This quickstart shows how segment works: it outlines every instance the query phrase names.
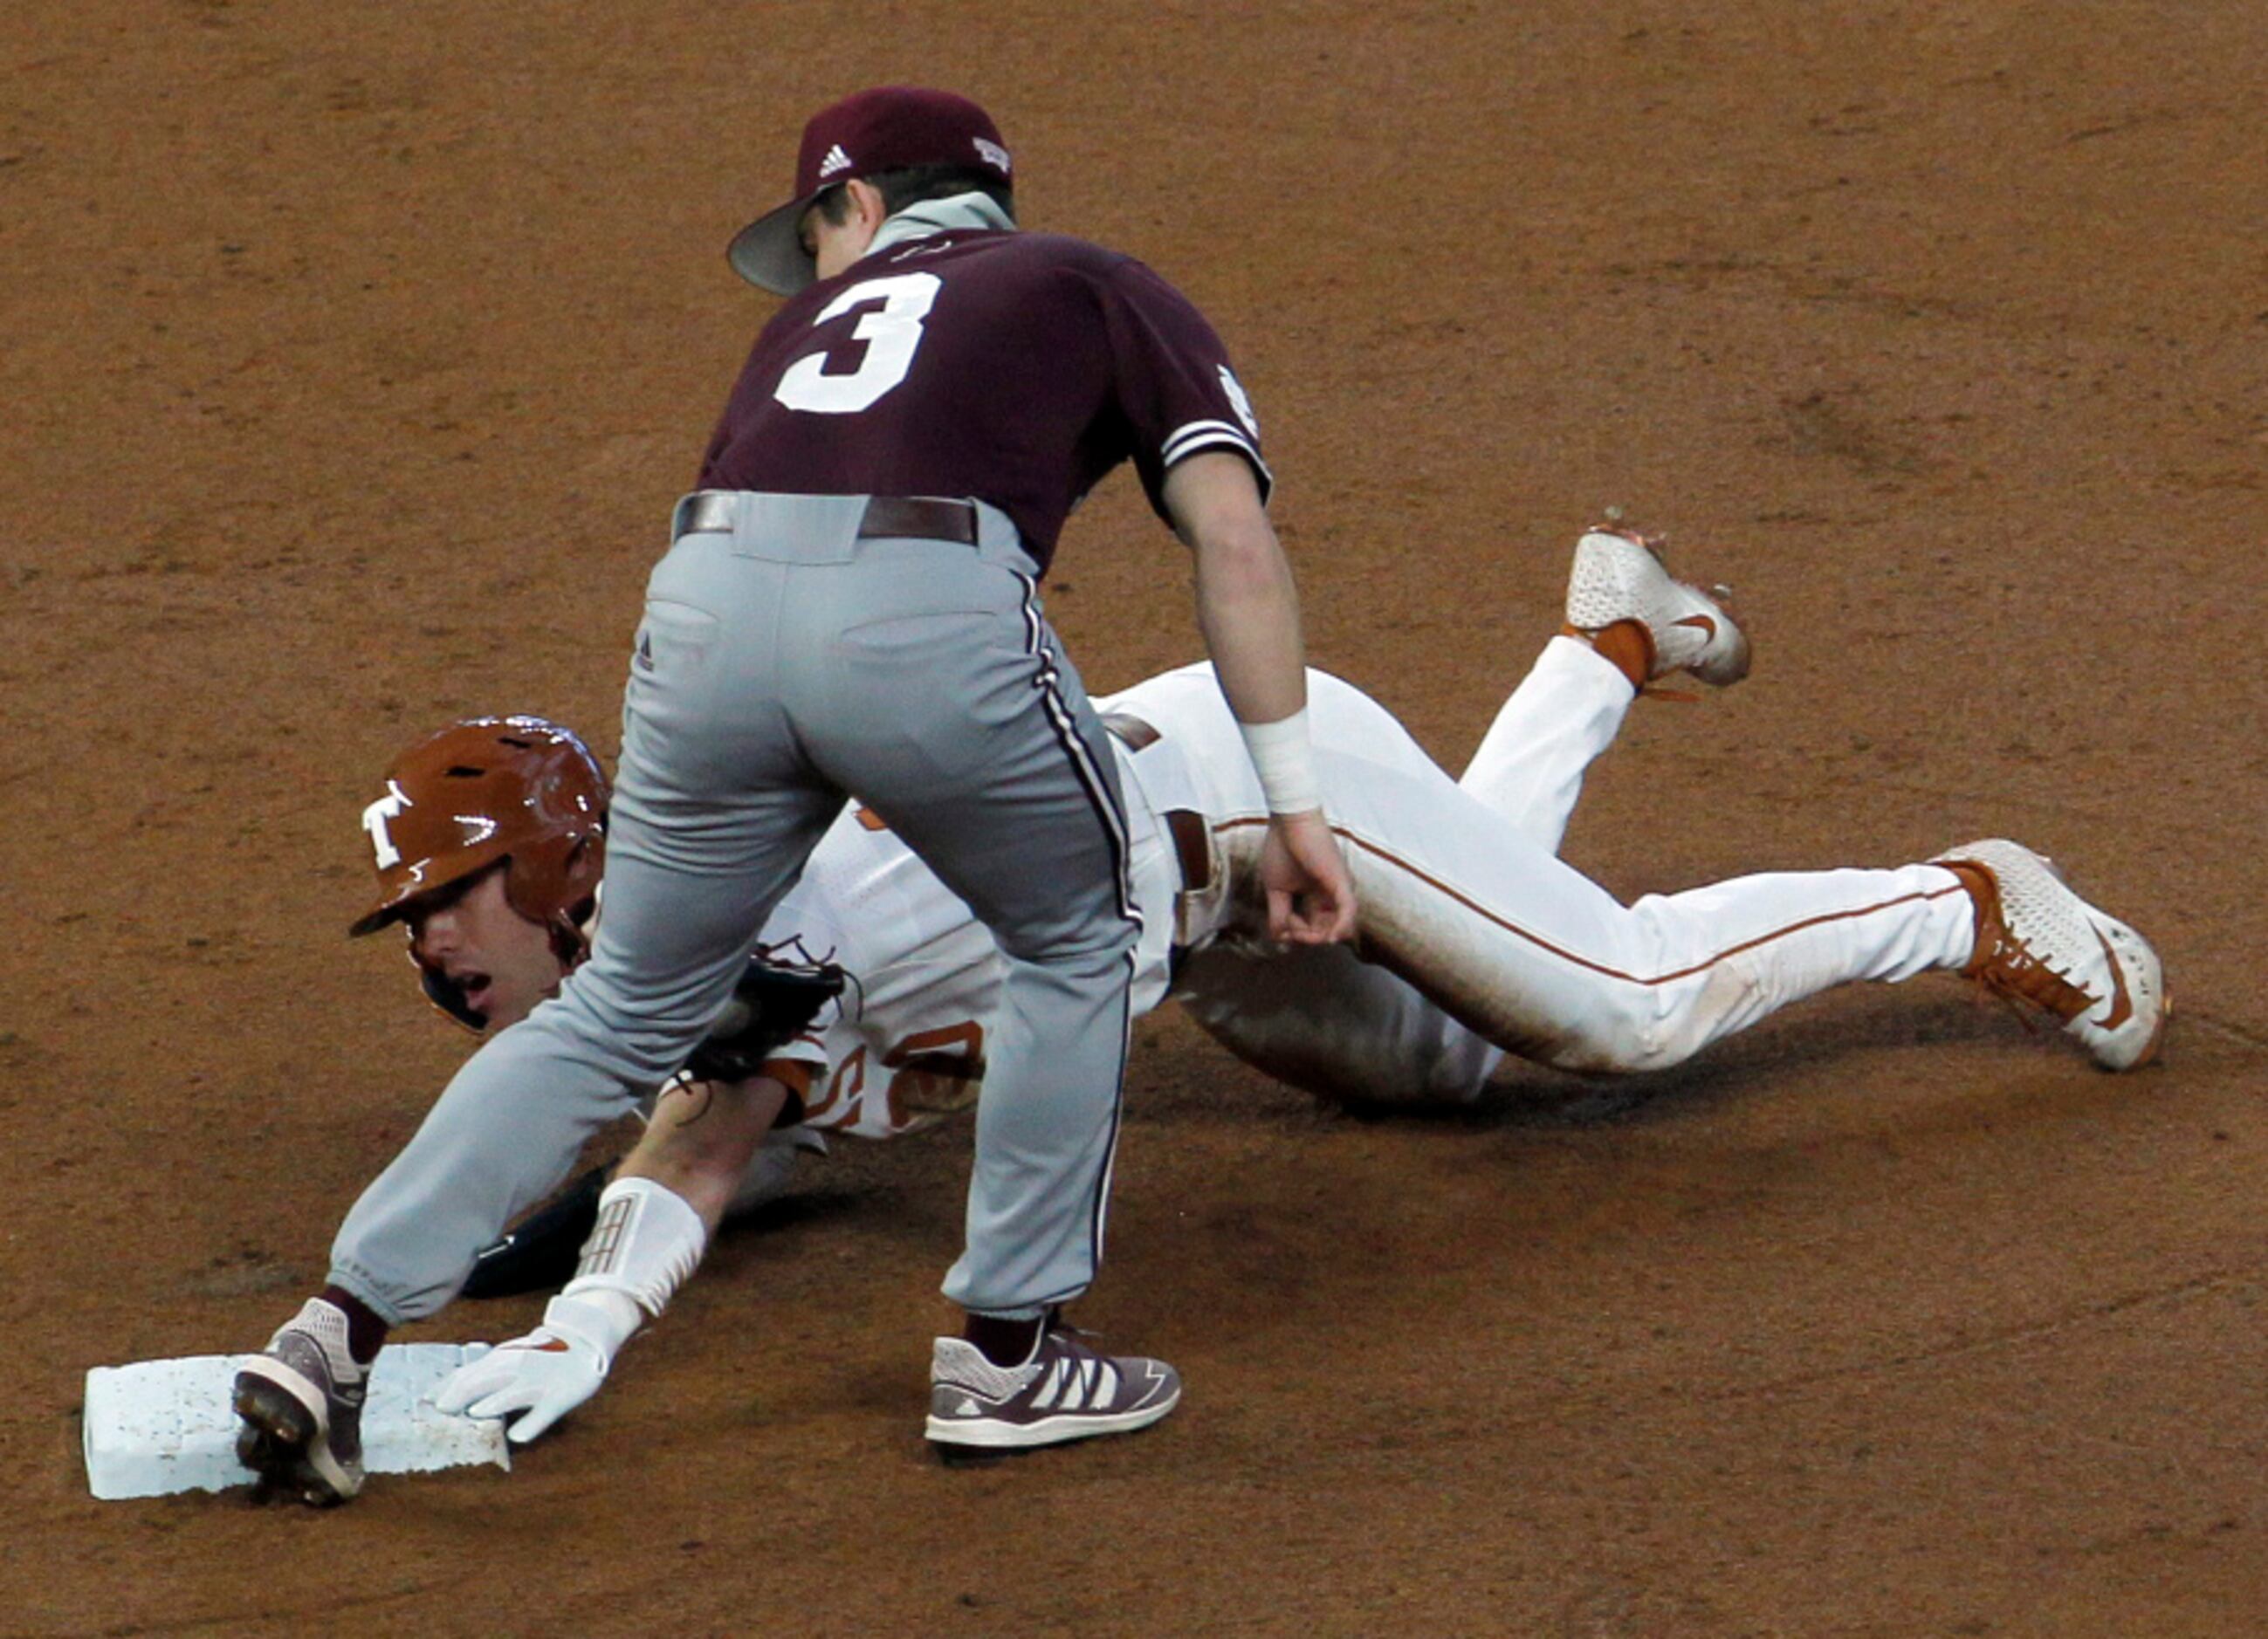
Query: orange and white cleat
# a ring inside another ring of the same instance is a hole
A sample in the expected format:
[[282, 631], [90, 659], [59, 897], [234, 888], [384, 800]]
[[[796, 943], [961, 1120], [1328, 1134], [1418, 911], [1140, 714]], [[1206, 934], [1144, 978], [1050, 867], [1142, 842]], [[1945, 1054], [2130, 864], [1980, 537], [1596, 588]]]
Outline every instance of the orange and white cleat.
[[1569, 632], [1587, 638], [1632, 676], [1635, 687], [1681, 671], [1712, 687], [1728, 687], [1747, 676], [1751, 658], [1749, 640], [1727, 606], [1728, 591], [1721, 586], [1707, 591], [1675, 578], [1666, 567], [1659, 541], [1615, 525], [1601, 525], [1586, 533], [1577, 544], [1568, 589], [1565, 615]]
[[2084, 1046], [2100, 1066], [2115, 1071], [2139, 1068], [2156, 1056], [2172, 1007], [2160, 958], [2137, 931], [2088, 903], [2069, 887], [2051, 860], [2013, 842], [1994, 838], [1949, 850], [1929, 862], [1948, 868], [1961, 878], [1977, 903], [1977, 944], [1962, 974], [1997, 995], [2046, 1013]]

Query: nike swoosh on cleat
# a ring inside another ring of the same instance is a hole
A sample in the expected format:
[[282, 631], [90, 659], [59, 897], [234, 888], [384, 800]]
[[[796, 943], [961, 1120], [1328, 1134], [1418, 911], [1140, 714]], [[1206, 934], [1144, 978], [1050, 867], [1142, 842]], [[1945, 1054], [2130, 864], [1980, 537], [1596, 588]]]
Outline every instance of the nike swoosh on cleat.
[[1717, 632], [1717, 623], [1712, 617], [1698, 614], [1676, 620], [1673, 624], [1679, 626], [1694, 628], [1699, 629], [1706, 641], [1712, 641]]
[[2117, 1029], [2132, 1017], [2133, 1010], [2124, 970], [2109, 939], [2099, 929], [2095, 929], [2096, 936], [2110, 965], [2113, 981], [2113, 991], [2110, 1010], [2096, 1027], [2108, 1031]]

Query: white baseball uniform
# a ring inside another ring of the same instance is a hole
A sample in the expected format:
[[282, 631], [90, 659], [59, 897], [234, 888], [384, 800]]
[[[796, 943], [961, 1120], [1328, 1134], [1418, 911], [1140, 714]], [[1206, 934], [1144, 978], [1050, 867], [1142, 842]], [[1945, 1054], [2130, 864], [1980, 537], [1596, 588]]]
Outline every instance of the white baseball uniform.
[[[1385, 709], [1344, 681], [1310, 672], [1309, 711], [1325, 801], [1358, 884], [1360, 945], [1289, 951], [1263, 944], [1256, 867], [1267, 808], [1209, 666], [1189, 665], [1095, 703], [1114, 729], [1131, 827], [1136, 900], [1143, 922], [1133, 1003], [1145, 1012], [1172, 993], [1229, 1049], [1282, 1080], [1324, 1092], [1373, 1098], [1472, 1099], [1507, 1051], [1572, 1070], [1662, 1069], [1799, 997], [1852, 979], [1895, 980], [1967, 960], [1973, 934], [1972, 902], [1951, 871], [1932, 865], [1754, 876], [1625, 906], [1554, 856], [1590, 761], [1611, 743], [1633, 696], [1621, 673], [1579, 641], [1555, 639], [1500, 712], [1462, 782], [1451, 781]], [[875, 1137], [917, 1129], [975, 1098], [999, 963], [984, 927], [873, 816], [853, 808], [836, 822], [766, 927], [765, 940], [841, 962], [853, 980], [842, 1003], [774, 1066], [803, 1091], [811, 1126]], [[1183, 864], [1174, 828], [1200, 842]]]

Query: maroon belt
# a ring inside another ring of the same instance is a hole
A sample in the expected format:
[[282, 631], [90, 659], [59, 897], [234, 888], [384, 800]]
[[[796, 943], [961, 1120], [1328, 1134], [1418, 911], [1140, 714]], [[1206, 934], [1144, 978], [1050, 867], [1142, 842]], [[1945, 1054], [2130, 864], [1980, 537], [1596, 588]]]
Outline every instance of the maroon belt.
[[1203, 815], [1189, 810], [1171, 810], [1160, 815], [1172, 839], [1181, 870], [1183, 892], [1194, 893], [1202, 893], [1212, 886], [1211, 851], [1208, 845], [1208, 828]]
[[979, 540], [976, 506], [969, 501], [916, 497], [875, 496], [869, 501], [856, 533], [859, 540], [904, 538], [944, 540], [974, 547]]
[[[906, 538], [941, 540], [974, 547], [980, 542], [976, 503], [964, 499], [875, 496], [865, 506], [856, 533], [858, 540]], [[740, 491], [703, 490], [688, 495], [681, 501], [673, 519], [672, 541], [689, 533], [730, 531], [737, 516]]]

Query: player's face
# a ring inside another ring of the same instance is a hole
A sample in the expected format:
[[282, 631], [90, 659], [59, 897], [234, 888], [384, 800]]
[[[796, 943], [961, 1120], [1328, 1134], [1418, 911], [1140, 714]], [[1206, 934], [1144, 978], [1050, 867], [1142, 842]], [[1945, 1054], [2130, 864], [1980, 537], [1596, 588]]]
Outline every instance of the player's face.
[[500, 864], [460, 884], [453, 884], [413, 903], [404, 919], [411, 933], [413, 953], [461, 989], [468, 1010], [482, 1017], [493, 1030], [518, 1022], [559, 987], [565, 972], [545, 926], [521, 915], [509, 902], [504, 891], [504, 866]]
[[814, 258], [816, 278], [823, 280], [836, 276], [861, 258], [881, 225], [885, 214], [879, 190], [857, 179], [843, 186], [847, 205], [842, 222], [832, 222], [816, 204], [806, 212], [799, 229], [806, 248]]

